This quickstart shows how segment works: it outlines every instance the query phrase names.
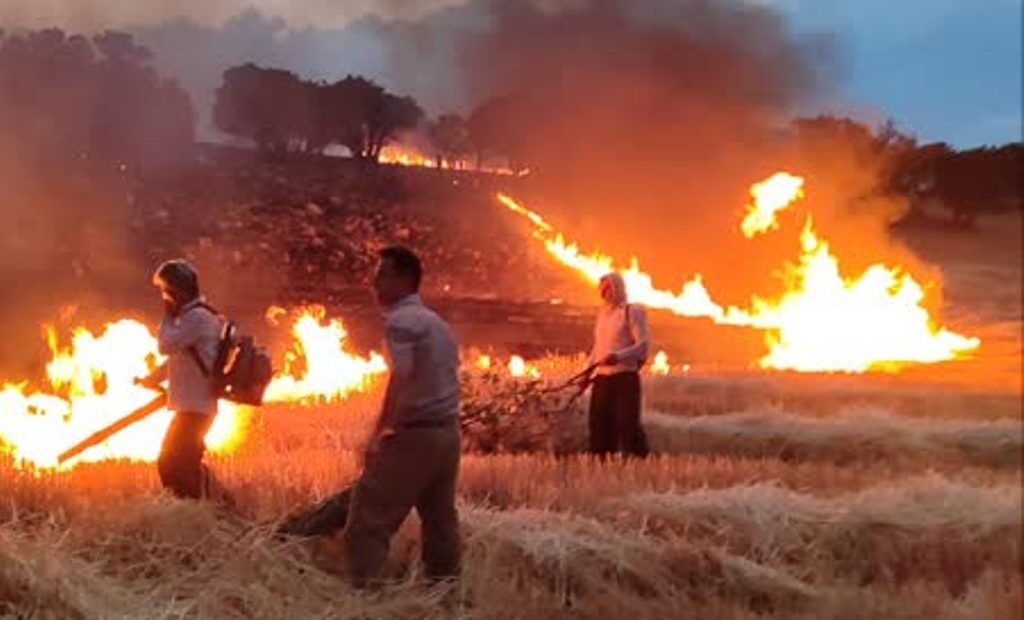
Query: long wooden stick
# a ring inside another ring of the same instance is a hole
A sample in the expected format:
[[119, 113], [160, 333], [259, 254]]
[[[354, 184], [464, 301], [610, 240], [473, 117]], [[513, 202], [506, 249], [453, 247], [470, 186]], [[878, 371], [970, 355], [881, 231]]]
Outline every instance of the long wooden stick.
[[167, 397], [165, 393], [161, 393], [150, 402], [138, 408], [132, 412], [91, 435], [63, 452], [58, 457], [58, 462], [62, 463], [80, 454], [86, 450], [104, 441], [115, 434], [128, 427], [150, 416], [164, 408], [167, 403]]

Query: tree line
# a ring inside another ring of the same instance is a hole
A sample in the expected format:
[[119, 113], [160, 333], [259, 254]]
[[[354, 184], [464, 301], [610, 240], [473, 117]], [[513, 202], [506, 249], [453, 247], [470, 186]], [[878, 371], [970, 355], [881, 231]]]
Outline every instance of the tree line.
[[[0, 31], [0, 131], [6, 151], [36, 158], [142, 165], [189, 160], [195, 138], [196, 115], [189, 95], [176, 81], [159, 76], [152, 66], [153, 54], [128, 34], [108, 31], [90, 38], [53, 29], [7, 34]], [[290, 71], [247, 64], [226, 69], [212, 109], [215, 126], [228, 135], [247, 139], [264, 154], [323, 153], [331, 144], [345, 147], [355, 159], [377, 162], [384, 147], [405, 132], [415, 133], [425, 153], [451, 168], [497, 161], [514, 170], [541, 169], [550, 152], [537, 152], [535, 137], [543, 112], [535, 96], [511, 94], [487, 99], [464, 115], [447, 113], [430, 120], [413, 97], [392, 93], [368, 78], [351, 75], [333, 82], [303, 80]], [[1002, 146], [958, 150], [945, 143], [921, 144], [891, 123], [876, 128], [842, 117], [822, 116], [793, 120], [786, 129], [787, 142], [796, 145], [826, 175], [839, 168], [867, 171], [872, 176], [867, 194], [907, 199], [913, 217], [929, 202], [944, 206], [954, 224], [968, 227], [978, 215], [1024, 208], [1024, 144], [1017, 142]], [[843, 165], [831, 165], [837, 156]]]
[[125, 33], [107, 32], [89, 38], [79, 35], [69, 35], [58, 28], [7, 35], [0, 30], [0, 136], [21, 158], [155, 164], [180, 159], [190, 153], [194, 142], [195, 114], [189, 95], [175, 81], [161, 78], [153, 68], [151, 52]]
[[377, 161], [384, 146], [399, 132], [416, 128], [424, 118], [423, 110], [412, 97], [395, 95], [367, 78], [351, 75], [332, 83], [302, 80], [292, 72], [281, 69], [259, 67], [251, 63], [230, 68], [224, 72], [222, 83], [216, 93], [213, 114], [215, 126], [226, 134], [251, 140], [259, 150], [268, 153], [322, 153], [330, 144], [345, 146], [355, 159]]
[[900, 131], [891, 120], [876, 129], [847, 117], [819, 116], [794, 120], [790, 127], [791, 139], [804, 151], [805, 159], [822, 168], [821, 173], [827, 175], [830, 167], [855, 167], [871, 173], [870, 183], [860, 186], [866, 197], [877, 196], [904, 199], [910, 206], [905, 220], [925, 219], [925, 204], [935, 204], [946, 211], [952, 224], [959, 227], [971, 227], [978, 216], [1024, 209], [1024, 143], [1018, 142], [996, 147], [989, 146], [960, 150], [942, 142], [919, 144], [914, 137]]
[[319, 154], [332, 145], [345, 146], [355, 159], [378, 162], [383, 147], [404, 132], [418, 132], [425, 144], [425, 150], [441, 166], [457, 168], [470, 161], [477, 167], [487, 159], [500, 159], [509, 163], [511, 168], [523, 168], [527, 158], [521, 157], [514, 136], [519, 129], [513, 121], [515, 109], [509, 100], [493, 99], [476, 108], [468, 117], [448, 112], [430, 121], [413, 97], [393, 94], [366, 77], [350, 75], [334, 82], [304, 80], [291, 71], [275, 68], [265, 68], [248, 63], [227, 69], [216, 92], [213, 117], [216, 127], [228, 135], [248, 140], [264, 154], [301, 153]]

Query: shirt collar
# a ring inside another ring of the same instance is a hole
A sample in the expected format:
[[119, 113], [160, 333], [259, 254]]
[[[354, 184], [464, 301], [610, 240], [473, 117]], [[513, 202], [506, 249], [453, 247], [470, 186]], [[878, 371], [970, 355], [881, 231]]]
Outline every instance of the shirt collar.
[[177, 313], [177, 316], [182, 316], [189, 311], [201, 305], [205, 304], [205, 299], [201, 296], [199, 296], [181, 306]]
[[419, 306], [423, 305], [420, 295], [416, 293], [408, 295], [385, 309], [385, 314], [389, 314], [394, 312], [401, 308], [412, 306]]

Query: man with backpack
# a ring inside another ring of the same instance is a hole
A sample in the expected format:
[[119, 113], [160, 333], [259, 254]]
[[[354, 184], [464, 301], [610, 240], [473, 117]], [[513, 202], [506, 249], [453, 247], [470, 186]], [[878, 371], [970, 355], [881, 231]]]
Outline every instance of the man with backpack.
[[153, 388], [166, 379], [167, 385], [168, 408], [175, 413], [163, 441], [157, 464], [161, 483], [177, 497], [199, 499], [206, 494], [211, 477], [202, 462], [205, 451], [204, 439], [216, 414], [219, 393], [212, 372], [221, 356], [222, 318], [204, 300], [200, 294], [198, 275], [191, 265], [182, 260], [170, 260], [159, 266], [152, 279], [163, 299], [165, 314], [159, 330], [158, 343], [160, 352], [168, 357], [166, 363], [142, 383]]
[[648, 357], [649, 339], [646, 312], [642, 306], [629, 303], [624, 280], [619, 273], [609, 273], [600, 279], [599, 289], [603, 304], [598, 313], [594, 334], [594, 343], [588, 366], [593, 369], [592, 388], [589, 415], [589, 436], [590, 452], [603, 458], [617, 452], [623, 455], [645, 457], [649, 454], [647, 439], [641, 424], [641, 385], [639, 372]]

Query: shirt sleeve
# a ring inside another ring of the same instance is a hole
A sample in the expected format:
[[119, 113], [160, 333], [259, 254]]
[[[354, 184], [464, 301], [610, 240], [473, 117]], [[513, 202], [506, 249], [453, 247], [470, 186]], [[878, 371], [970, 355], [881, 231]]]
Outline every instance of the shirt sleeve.
[[413, 375], [415, 362], [415, 351], [419, 335], [414, 328], [399, 321], [388, 322], [386, 329], [386, 344], [391, 362], [391, 371], [392, 379], [403, 382]]
[[620, 362], [640, 364], [646, 361], [649, 353], [649, 334], [646, 311], [641, 306], [631, 305], [628, 308], [629, 316], [628, 323], [633, 342], [633, 344], [615, 351], [616, 356]]
[[197, 312], [189, 311], [176, 320], [166, 315], [160, 327], [158, 338], [158, 347], [161, 354], [168, 355], [182, 352], [197, 344], [201, 336], [202, 330], [201, 318]]
[[407, 391], [405, 386], [413, 375], [415, 363], [415, 350], [419, 335], [411, 326], [406, 324], [398, 318], [392, 318], [386, 323], [385, 344], [389, 360], [390, 372], [387, 383], [381, 412], [375, 433], [394, 424], [396, 412], [402, 407], [402, 400]]

